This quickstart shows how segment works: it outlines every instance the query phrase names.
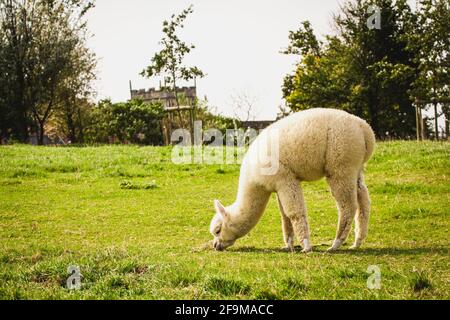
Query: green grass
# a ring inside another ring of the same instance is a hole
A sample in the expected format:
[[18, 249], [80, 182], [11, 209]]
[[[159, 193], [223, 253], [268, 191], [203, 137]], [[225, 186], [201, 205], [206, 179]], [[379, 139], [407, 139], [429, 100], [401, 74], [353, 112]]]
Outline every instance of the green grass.
[[[239, 171], [239, 166], [175, 165], [170, 162], [171, 148], [116, 146], [76, 148], [62, 148], [19, 146], [0, 146], [0, 299], [313, 299], [450, 299], [449, 233], [450, 211], [450, 143], [391, 142], [379, 143], [375, 155], [367, 165], [366, 180], [371, 193], [373, 210], [371, 219], [369, 237], [363, 248], [357, 251], [342, 250], [333, 254], [324, 253], [334, 237], [337, 220], [335, 204], [324, 181], [304, 184], [314, 248], [313, 254], [287, 253], [282, 251], [281, 223], [276, 203], [272, 198], [262, 220], [252, 232], [225, 252], [214, 252], [206, 243], [211, 240], [208, 229], [213, 212], [212, 200], [218, 198], [227, 205], [232, 202], [236, 193]], [[66, 289], [67, 269], [70, 265], [79, 265], [83, 278], [80, 292]], [[381, 290], [367, 289], [367, 267], [377, 265], [381, 270]]]

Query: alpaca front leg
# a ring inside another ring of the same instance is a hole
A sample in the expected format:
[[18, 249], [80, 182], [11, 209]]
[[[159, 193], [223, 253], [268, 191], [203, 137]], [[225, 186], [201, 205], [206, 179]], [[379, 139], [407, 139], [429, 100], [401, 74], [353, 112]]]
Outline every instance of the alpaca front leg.
[[292, 181], [282, 185], [277, 192], [280, 205], [284, 213], [291, 223], [293, 230], [303, 247], [303, 253], [312, 252], [312, 247], [310, 241], [310, 236], [308, 223], [306, 213], [306, 208], [302, 191], [297, 181]]
[[284, 211], [283, 207], [280, 201], [279, 196], [277, 196], [279, 208], [281, 214], [282, 220], [282, 226], [283, 236], [285, 244], [285, 248], [287, 251], [294, 252], [294, 230], [291, 221], [286, 215]]

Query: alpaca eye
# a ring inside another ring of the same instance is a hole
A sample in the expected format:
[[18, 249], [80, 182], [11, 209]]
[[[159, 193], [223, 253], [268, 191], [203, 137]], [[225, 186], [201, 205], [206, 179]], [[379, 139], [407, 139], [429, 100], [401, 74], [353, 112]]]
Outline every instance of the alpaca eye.
[[221, 227], [220, 226], [217, 230], [216, 228], [215, 235], [219, 235], [221, 231]]

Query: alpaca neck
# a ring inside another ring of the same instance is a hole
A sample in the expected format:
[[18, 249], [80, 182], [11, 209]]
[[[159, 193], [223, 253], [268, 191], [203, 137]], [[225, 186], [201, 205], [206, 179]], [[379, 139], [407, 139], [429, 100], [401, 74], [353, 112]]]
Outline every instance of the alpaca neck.
[[267, 205], [271, 193], [259, 186], [246, 184], [247, 183], [240, 183], [236, 201], [230, 208], [232, 225], [237, 229], [237, 236], [241, 237], [245, 235], [257, 224], [263, 213]]

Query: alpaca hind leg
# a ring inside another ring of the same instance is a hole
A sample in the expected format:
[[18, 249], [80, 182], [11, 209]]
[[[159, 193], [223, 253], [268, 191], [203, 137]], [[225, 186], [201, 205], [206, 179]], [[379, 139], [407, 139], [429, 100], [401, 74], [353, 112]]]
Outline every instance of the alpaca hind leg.
[[291, 221], [285, 213], [282, 205], [278, 195], [277, 194], [278, 203], [282, 219], [282, 228], [285, 245], [285, 249], [289, 251], [294, 251], [294, 230]]
[[277, 192], [279, 200], [285, 214], [290, 220], [295, 234], [303, 247], [303, 252], [309, 252], [313, 250], [310, 243], [310, 236], [308, 223], [306, 213], [306, 207], [304, 201], [303, 194], [297, 181], [294, 180], [282, 185]]
[[367, 236], [368, 232], [368, 226], [370, 214], [370, 198], [369, 193], [367, 187], [364, 182], [364, 178], [362, 172], [358, 179], [357, 189], [357, 193], [358, 209], [356, 213], [355, 226], [355, 242], [351, 248], [355, 249], [359, 248]]
[[345, 241], [349, 235], [356, 212], [358, 206], [357, 201], [357, 183], [356, 179], [348, 178], [329, 177], [328, 181], [331, 191], [337, 203], [338, 211], [338, 225], [335, 239], [332, 246], [328, 251], [333, 251], [338, 249]]

